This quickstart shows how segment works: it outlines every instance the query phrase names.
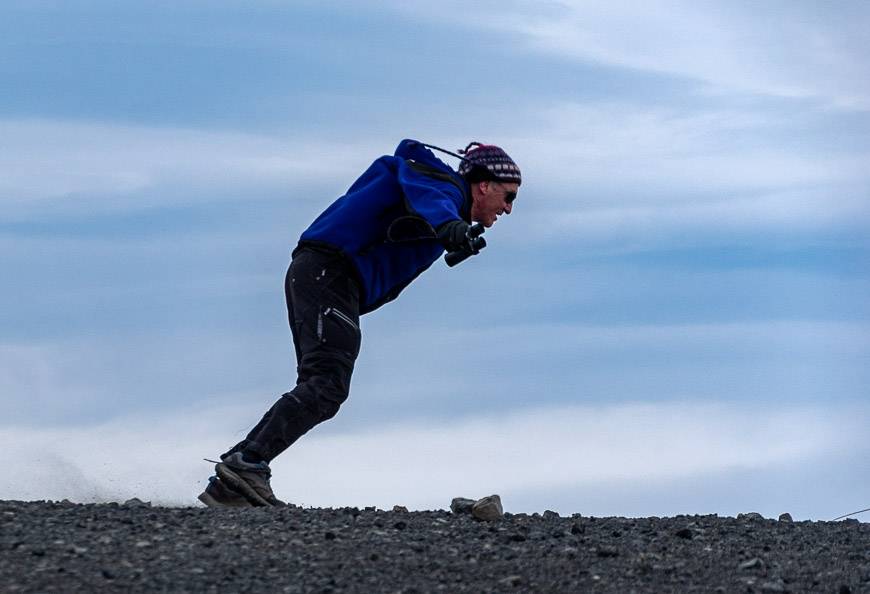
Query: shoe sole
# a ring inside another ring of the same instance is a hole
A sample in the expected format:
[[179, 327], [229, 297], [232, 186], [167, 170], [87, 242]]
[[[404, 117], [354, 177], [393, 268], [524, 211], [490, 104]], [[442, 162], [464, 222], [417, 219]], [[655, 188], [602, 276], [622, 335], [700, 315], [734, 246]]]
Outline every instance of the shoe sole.
[[210, 508], [237, 508], [252, 507], [251, 503], [247, 501], [243, 503], [232, 503], [234, 504], [224, 503], [219, 501], [206, 492], [203, 492], [196, 498]]
[[261, 496], [241, 477], [234, 472], [224, 464], [220, 463], [215, 468], [217, 476], [234, 490], [241, 494], [254, 506], [267, 507], [272, 507], [273, 505]]

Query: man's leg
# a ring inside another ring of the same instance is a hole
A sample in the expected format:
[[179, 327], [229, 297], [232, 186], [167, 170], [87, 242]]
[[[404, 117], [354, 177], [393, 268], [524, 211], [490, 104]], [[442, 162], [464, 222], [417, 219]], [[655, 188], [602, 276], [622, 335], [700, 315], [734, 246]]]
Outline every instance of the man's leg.
[[252, 463], [269, 462], [317, 424], [334, 416], [349, 394], [351, 376], [361, 341], [359, 325], [359, 289], [348, 273], [345, 262], [335, 255], [304, 251], [294, 258], [285, 280], [285, 293], [297, 357], [297, 385], [292, 391], [285, 394], [274, 404], [244, 440], [223, 455], [222, 460], [240, 451], [244, 460]]

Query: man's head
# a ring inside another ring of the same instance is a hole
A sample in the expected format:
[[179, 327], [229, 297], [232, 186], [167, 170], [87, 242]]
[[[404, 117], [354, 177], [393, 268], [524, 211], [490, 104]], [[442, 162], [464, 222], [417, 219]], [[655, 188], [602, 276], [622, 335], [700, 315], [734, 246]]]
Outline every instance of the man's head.
[[471, 217], [473, 221], [480, 221], [487, 229], [495, 223], [497, 216], [505, 213], [510, 215], [521, 181], [521, 174], [519, 168], [503, 149], [496, 146], [472, 142], [462, 151], [464, 158], [459, 167], [459, 173], [470, 186], [472, 195], [472, 206]]

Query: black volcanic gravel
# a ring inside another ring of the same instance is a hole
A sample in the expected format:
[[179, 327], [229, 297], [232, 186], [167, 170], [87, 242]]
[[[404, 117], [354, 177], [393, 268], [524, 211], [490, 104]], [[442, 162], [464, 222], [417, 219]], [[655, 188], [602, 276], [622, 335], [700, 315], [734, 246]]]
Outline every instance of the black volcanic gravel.
[[561, 518], [551, 512], [541, 515], [509, 514], [501, 521], [486, 523], [445, 511], [404, 512], [367, 509], [241, 509], [165, 508], [135, 505], [0, 501], [0, 592], [150, 591], [327, 592], [621, 592], [870, 592], [870, 524], [849, 520], [838, 522], [798, 522], [710, 516], [680, 516], [669, 518]]

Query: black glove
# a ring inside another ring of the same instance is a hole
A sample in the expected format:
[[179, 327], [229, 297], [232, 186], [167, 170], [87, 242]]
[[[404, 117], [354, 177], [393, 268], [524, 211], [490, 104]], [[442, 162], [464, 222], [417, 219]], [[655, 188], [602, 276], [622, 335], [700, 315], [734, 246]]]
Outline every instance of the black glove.
[[452, 220], [440, 226], [437, 232], [439, 240], [448, 252], [461, 251], [472, 253], [474, 250], [471, 241], [468, 235], [469, 224], [462, 220]]

